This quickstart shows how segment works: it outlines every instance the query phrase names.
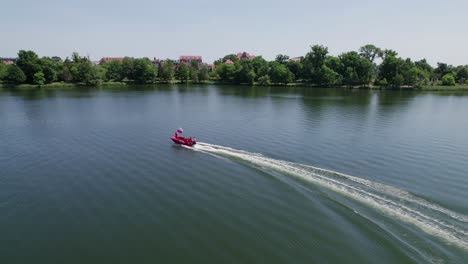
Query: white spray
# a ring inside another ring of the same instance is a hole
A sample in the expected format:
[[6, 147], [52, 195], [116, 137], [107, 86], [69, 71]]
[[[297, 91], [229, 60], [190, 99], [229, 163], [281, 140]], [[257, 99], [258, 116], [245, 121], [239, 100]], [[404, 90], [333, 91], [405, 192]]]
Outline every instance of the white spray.
[[272, 159], [259, 154], [206, 143], [199, 142], [191, 149], [221, 156], [235, 158], [252, 164], [252, 165], [270, 169], [296, 177], [300, 178], [339, 193], [355, 200], [382, 211], [387, 214], [414, 225], [427, 233], [441, 238], [449, 242], [468, 250], [468, 233], [467, 229], [468, 217], [464, 215], [459, 214], [448, 209], [415, 196], [408, 192], [394, 187], [374, 182], [364, 179], [328, 170], [281, 160]]

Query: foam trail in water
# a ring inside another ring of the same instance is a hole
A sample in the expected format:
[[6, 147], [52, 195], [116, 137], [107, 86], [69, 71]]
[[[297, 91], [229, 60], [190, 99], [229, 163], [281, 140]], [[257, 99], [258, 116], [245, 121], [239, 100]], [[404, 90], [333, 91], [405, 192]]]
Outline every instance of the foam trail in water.
[[348, 175], [332, 171], [286, 161], [273, 159], [269, 158], [257, 153], [252, 153], [227, 147], [200, 142], [191, 149], [208, 153], [235, 158], [248, 162], [256, 166], [271, 169], [307, 180], [373, 207], [404, 221], [415, 225], [427, 233], [440, 237], [465, 249], [468, 249], [468, 233], [467, 229], [468, 217], [464, 215], [459, 214], [448, 209], [415, 196], [408, 192], [397, 188]]

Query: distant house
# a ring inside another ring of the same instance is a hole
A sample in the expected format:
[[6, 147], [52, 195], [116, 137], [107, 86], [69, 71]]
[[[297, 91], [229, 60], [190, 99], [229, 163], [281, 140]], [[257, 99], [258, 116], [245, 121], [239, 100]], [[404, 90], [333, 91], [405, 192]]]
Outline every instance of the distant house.
[[237, 53], [237, 58], [240, 60], [246, 59], [251, 60], [255, 58], [257, 56], [253, 55], [252, 55], [246, 52], [239, 52], [241, 53]]
[[216, 64], [206, 64], [210, 71], [214, 71], [216, 66], [214, 65]]
[[165, 63], [169, 61], [172, 62], [173, 66], [173, 69], [176, 70], [178, 65], [179, 65], [179, 60], [165, 59], [167, 60], [161, 60], [154, 58], [153, 63], [155, 67], [159, 69], [163, 67], [165, 64]]
[[0, 62], [2, 62], [7, 65], [10, 65], [15, 63], [17, 59], [15, 58], [0, 58]]
[[124, 60], [124, 58], [122, 57], [103, 57], [99, 62], [99, 64], [103, 64], [107, 62], [114, 61], [118, 61], [120, 62]]
[[301, 62], [303, 58], [301, 57], [293, 57], [295, 58], [291, 58], [290, 61], [299, 62]]
[[200, 64], [202, 63], [202, 57], [200, 56], [180, 56], [179, 62], [180, 61], [182, 63], [192, 63], [190, 62], [195, 61]]
[[234, 62], [230, 59], [228, 59], [223, 63], [231, 65], [232, 64], [234, 64]]
[[174, 66], [174, 70], [176, 69], [178, 64], [179, 64], [179, 60], [165, 59], [157, 59], [155, 56], [152, 61], [153, 65], [157, 68], [160, 69], [164, 66], [166, 62], [171, 61]]

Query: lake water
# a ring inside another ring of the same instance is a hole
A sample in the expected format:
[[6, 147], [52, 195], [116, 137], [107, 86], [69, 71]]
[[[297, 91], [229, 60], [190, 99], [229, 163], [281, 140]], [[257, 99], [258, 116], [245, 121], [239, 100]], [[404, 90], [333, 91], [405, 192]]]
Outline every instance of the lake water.
[[[385, 91], [360, 91], [327, 89], [212, 86], [157, 86], [47, 91], [0, 91], [0, 263], [465, 263], [468, 258], [468, 93], [428, 93]], [[195, 136], [199, 142], [194, 149], [173, 145], [169, 138], [178, 127], [183, 127], [187, 136]]]

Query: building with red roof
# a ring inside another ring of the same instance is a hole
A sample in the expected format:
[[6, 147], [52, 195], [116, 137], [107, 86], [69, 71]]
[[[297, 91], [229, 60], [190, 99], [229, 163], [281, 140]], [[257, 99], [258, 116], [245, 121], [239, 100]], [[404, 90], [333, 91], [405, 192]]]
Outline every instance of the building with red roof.
[[2, 63], [8, 65], [14, 64], [17, 59], [18, 58], [10, 58], [0, 57], [0, 63]]
[[99, 64], [103, 64], [107, 62], [113, 61], [117, 61], [121, 62], [125, 59], [122, 57], [103, 57], [99, 62]]
[[291, 58], [290, 61], [299, 62], [300, 62], [302, 61], [302, 57], [293, 57], [295, 58]]
[[210, 71], [214, 71], [216, 67], [215, 64], [206, 64], [208, 67]]
[[184, 63], [191, 63], [189, 62], [195, 61], [199, 63], [199, 64], [202, 63], [202, 57], [200, 56], [188, 56], [182, 55], [184, 56], [180, 56], [179, 62]]
[[255, 58], [257, 56], [253, 55], [252, 55], [246, 52], [239, 52], [241, 53], [237, 53], [237, 57], [239, 60], [246, 59], [251, 60]]

